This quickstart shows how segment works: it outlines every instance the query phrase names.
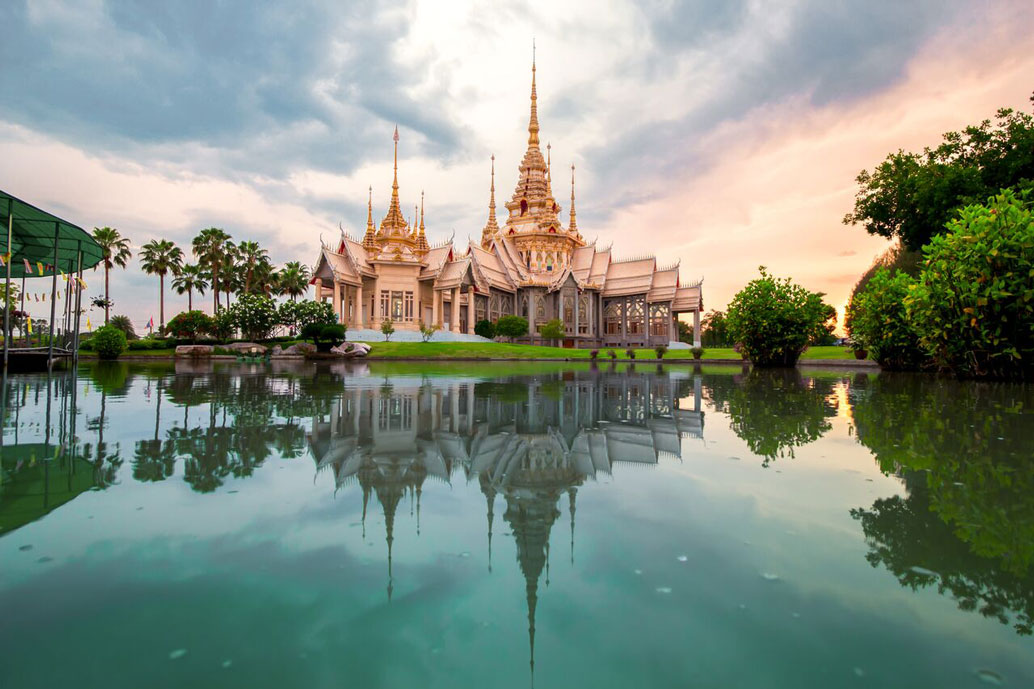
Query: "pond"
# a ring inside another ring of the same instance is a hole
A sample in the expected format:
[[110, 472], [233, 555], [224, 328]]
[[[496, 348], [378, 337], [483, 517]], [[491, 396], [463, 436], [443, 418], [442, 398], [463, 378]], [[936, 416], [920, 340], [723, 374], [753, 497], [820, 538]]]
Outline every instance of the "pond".
[[1034, 388], [1020, 385], [960, 383], [935, 377], [813, 370], [758, 371], [714, 365], [386, 363], [384, 364], [92, 364], [71, 373], [10, 377], [3, 388], [2, 481], [0, 485], [0, 687], [883, 687], [1034, 686]]

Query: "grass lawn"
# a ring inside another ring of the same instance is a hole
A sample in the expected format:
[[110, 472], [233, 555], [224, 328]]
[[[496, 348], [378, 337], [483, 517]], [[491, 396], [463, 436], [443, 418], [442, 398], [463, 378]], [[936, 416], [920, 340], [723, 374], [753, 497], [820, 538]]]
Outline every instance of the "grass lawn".
[[[589, 359], [590, 350], [489, 342], [484, 343], [478, 342], [370, 342], [372, 348], [369, 359], [425, 358], [446, 359], [480, 358], [549, 359]], [[810, 348], [801, 356], [802, 360], [841, 360], [853, 358], [853, 353], [846, 347], [831, 346]], [[702, 360], [739, 359], [739, 355], [730, 348], [705, 349]], [[175, 353], [172, 349], [126, 351], [123, 356], [158, 358], [170, 358]], [[687, 350], [668, 350], [664, 357], [664, 361], [692, 360], [692, 354]], [[636, 360], [656, 360], [656, 352], [652, 349], [636, 349]], [[607, 361], [609, 349], [600, 349], [600, 361]], [[626, 358], [624, 348], [614, 348], [620, 360]]]

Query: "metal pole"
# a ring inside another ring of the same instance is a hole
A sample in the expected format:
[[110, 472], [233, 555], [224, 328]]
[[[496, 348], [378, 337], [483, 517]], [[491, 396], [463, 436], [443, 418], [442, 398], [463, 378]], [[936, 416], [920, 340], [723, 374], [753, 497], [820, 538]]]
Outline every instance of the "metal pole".
[[48, 370], [52, 367], [53, 361], [54, 339], [54, 322], [56, 315], [56, 305], [58, 260], [60, 224], [55, 221], [54, 252], [52, 270], [52, 293], [49, 330], [50, 334], [50, 338], [48, 350]]
[[13, 198], [8, 198], [8, 227], [6, 251], [7, 255], [6, 266], [6, 290], [4, 306], [4, 316], [3, 320], [4, 330], [3, 353], [3, 373], [6, 377], [8, 366], [10, 343], [10, 309], [11, 264], [13, 257], [12, 240], [13, 242]]
[[[81, 309], [81, 299], [82, 285], [81, 281], [82, 269], [82, 261], [81, 240], [77, 244], [77, 261], [76, 282], [74, 291], [75, 295], [75, 312], [74, 323], [73, 346], [73, 367], [77, 367], [79, 356], [80, 319]], [[76, 376], [73, 373], [73, 382]]]

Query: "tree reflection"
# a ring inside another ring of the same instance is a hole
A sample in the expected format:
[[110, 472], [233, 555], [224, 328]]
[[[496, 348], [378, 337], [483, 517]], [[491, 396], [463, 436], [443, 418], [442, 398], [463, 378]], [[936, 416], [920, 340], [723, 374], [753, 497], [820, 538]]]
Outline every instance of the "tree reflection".
[[730, 426], [737, 436], [746, 442], [752, 453], [761, 457], [763, 466], [768, 466], [774, 459], [794, 456], [794, 449], [817, 440], [832, 427], [828, 419], [836, 414], [836, 406], [831, 399], [834, 384], [838, 378], [803, 377], [797, 369], [755, 369], [736, 375], [714, 375], [705, 377], [704, 386], [708, 397], [716, 410], [730, 416]]
[[1034, 444], [1034, 394], [1028, 386], [999, 383], [958, 383], [926, 376], [881, 374], [869, 387], [852, 391], [853, 413], [858, 440], [875, 453], [882, 472], [902, 477], [909, 497], [877, 500], [870, 510], [854, 509], [851, 514], [860, 521], [870, 546], [869, 561], [875, 566], [881, 563], [911, 589], [935, 585], [957, 599], [959, 606], [1007, 622], [1012, 611], [1017, 632], [1030, 635], [1034, 613], [1034, 471], [1029, 454]]

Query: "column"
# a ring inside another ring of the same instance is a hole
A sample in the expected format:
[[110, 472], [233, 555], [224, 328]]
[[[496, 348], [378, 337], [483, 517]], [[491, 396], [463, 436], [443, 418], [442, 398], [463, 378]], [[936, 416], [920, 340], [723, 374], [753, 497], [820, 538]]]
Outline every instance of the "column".
[[380, 312], [380, 302], [379, 285], [376, 279], [373, 284], [373, 290], [371, 306], [370, 324], [372, 328], [376, 330], [379, 329], [382, 321], [382, 315]]
[[455, 333], [460, 333], [460, 297], [461, 291], [459, 286], [456, 286], [452, 291], [452, 299], [450, 323], [450, 330]]
[[701, 347], [700, 315], [699, 309], [693, 311], [693, 347]]
[[469, 382], [466, 387], [467, 399], [467, 407], [468, 435], [473, 437], [474, 431], [474, 407], [475, 403], [474, 388], [474, 382]]
[[432, 288], [432, 321], [429, 325], [437, 326], [440, 327], [441, 323], [441, 312], [439, 303], [441, 298], [441, 294], [439, 291]]
[[314, 282], [315, 294], [315, 301], [323, 301], [322, 286], [322, 278], [315, 278]]
[[579, 333], [579, 326], [580, 314], [579, 309], [580, 295], [576, 289], [574, 296], [574, 335], [577, 348]]
[[341, 283], [335, 279], [333, 282], [333, 291], [332, 300], [335, 316], [339, 324], [343, 322], [341, 312]]
[[467, 311], [468, 319], [467, 328], [468, 334], [473, 335], [474, 331], [476, 313], [475, 304], [475, 288], [471, 285], [468, 289], [468, 304]]
[[364, 305], [363, 298], [363, 291], [361, 283], [355, 289], [355, 323], [357, 329], [362, 329], [364, 326], [363, 309]]

